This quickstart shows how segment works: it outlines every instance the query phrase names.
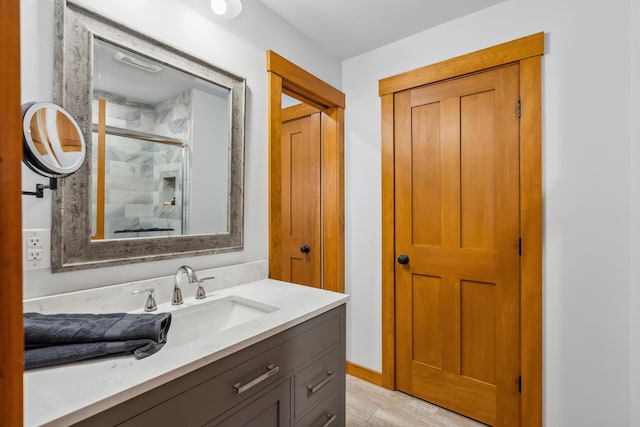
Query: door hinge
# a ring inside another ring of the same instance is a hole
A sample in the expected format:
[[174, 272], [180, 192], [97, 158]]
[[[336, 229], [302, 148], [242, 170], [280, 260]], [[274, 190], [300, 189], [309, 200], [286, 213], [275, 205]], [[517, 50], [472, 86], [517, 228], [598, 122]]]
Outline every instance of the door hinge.
[[518, 246], [518, 250], [520, 257], [522, 254], [522, 238], [519, 238]]
[[517, 102], [517, 117], [520, 118], [521, 118], [521, 99], [518, 99]]
[[518, 381], [517, 379], [518, 387], [518, 391], [521, 395], [522, 391], [522, 377], [520, 376], [518, 376]]

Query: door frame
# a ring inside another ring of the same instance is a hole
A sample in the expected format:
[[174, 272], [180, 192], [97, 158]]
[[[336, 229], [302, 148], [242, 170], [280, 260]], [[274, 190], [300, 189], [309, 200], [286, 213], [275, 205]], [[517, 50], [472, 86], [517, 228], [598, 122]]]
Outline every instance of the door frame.
[[0, 44], [5, 59], [0, 64], [0, 98], [4, 104], [0, 120], [0, 185], [3, 189], [3, 208], [0, 214], [0, 233], [3, 237], [0, 247], [0, 275], [3, 279], [4, 285], [0, 287], [0, 299], [2, 306], [0, 313], [0, 346], [3, 350], [0, 356], [0, 411], [3, 420], [2, 424], [19, 426], [23, 424], [23, 384], [24, 348], [22, 294], [22, 210], [21, 197], [22, 123], [20, 88], [20, 9], [18, 0], [0, 0]]
[[386, 78], [379, 81], [379, 95], [381, 99], [382, 123], [382, 368], [382, 385], [389, 389], [395, 389], [395, 232], [394, 179], [395, 175], [394, 154], [394, 94], [400, 91], [481, 71], [508, 64], [519, 63], [521, 112], [520, 125], [520, 225], [521, 247], [520, 311], [521, 397], [520, 426], [542, 426], [542, 420], [542, 110], [541, 59], [544, 52], [544, 32], [535, 34]]
[[282, 94], [286, 94], [318, 108], [321, 112], [321, 206], [322, 288], [338, 292], [344, 292], [344, 121], [345, 95], [341, 92], [269, 49], [266, 53], [266, 66], [268, 74], [268, 94], [269, 184], [269, 277], [279, 280], [282, 276], [282, 262], [281, 258], [282, 246], [280, 233], [282, 220], [281, 191], [281, 179], [282, 175], [281, 152]]

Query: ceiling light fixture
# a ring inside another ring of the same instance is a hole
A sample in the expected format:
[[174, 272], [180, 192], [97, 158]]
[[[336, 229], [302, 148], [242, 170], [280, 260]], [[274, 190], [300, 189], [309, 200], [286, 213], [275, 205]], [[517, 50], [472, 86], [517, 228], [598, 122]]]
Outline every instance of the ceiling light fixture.
[[241, 0], [211, 0], [211, 8], [216, 15], [223, 19], [230, 19], [235, 17], [239, 15], [242, 9]]
[[113, 57], [116, 60], [120, 62], [142, 70], [152, 73], [156, 73], [162, 70], [162, 68], [156, 65], [133, 57], [125, 54], [121, 52], [116, 52]]

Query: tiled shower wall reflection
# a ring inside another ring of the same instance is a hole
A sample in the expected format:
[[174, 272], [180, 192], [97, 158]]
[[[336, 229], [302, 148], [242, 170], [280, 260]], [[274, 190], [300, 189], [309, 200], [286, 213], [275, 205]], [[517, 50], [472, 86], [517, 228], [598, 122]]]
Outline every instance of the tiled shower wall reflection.
[[[181, 147], [107, 134], [105, 174], [105, 238], [152, 237], [182, 234], [184, 225], [183, 216], [184, 180], [184, 151]], [[139, 103], [127, 102], [124, 98], [102, 93], [94, 95], [107, 99], [106, 124], [123, 129], [134, 130], [184, 141], [189, 141], [191, 105], [191, 95], [188, 91], [153, 106]], [[94, 218], [96, 210], [97, 157], [94, 153], [92, 169], [94, 189], [92, 203]], [[146, 232], [132, 232], [127, 230], [154, 229], [170, 229], [169, 230]], [[97, 123], [97, 100], [93, 99], [94, 123]], [[93, 132], [93, 153], [97, 152], [97, 133]], [[95, 219], [92, 223], [95, 229]]]

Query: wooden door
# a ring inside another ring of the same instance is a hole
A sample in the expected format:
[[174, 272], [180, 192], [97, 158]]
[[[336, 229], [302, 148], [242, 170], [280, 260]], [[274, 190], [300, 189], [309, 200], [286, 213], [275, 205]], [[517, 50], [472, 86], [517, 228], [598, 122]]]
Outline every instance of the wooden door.
[[519, 173], [518, 64], [397, 93], [394, 102], [395, 139], [396, 269], [396, 374], [398, 389], [488, 424], [513, 427], [519, 424], [519, 267]]
[[[21, 170], [22, 148], [22, 121], [20, 87], [20, 2], [16, 0], [0, 0], [0, 46], [3, 53], [3, 59], [0, 63], [0, 98], [2, 102], [2, 111], [0, 118], [0, 184], [3, 191], [2, 211], [0, 213], [0, 235], [2, 239], [0, 246], [0, 274], [3, 284], [0, 290], [0, 300], [2, 304], [0, 311], [0, 400], [0, 424], [10, 426], [19, 426], [23, 424], [23, 391], [24, 343], [22, 301], [23, 296], [22, 273], [22, 235]], [[24, 189], [32, 191], [33, 187]]]
[[295, 113], [296, 107], [291, 107], [294, 112], [283, 113], [283, 117], [292, 117], [283, 121], [281, 134], [282, 138], [282, 252], [283, 280], [314, 287], [321, 287], [320, 212], [320, 148], [320, 113], [316, 111], [312, 114], [306, 113], [301, 116]]

